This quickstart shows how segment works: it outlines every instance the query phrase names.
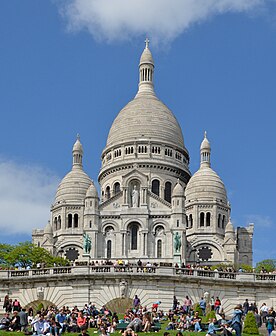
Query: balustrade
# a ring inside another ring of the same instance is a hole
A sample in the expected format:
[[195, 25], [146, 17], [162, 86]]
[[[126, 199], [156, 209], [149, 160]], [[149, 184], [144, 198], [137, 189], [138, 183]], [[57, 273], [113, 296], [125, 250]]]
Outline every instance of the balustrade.
[[86, 273], [91, 275], [97, 273], [111, 273], [117, 274], [121, 273], [142, 274], [146, 275], [151, 274], [156, 274], [162, 276], [166, 275], [171, 276], [182, 276], [211, 278], [225, 280], [250, 281], [265, 281], [276, 282], [276, 274], [258, 273], [243, 273], [229, 272], [213, 271], [196, 268], [177, 268], [165, 266], [142, 266], [140, 267], [134, 264], [118, 266], [110, 265], [102, 265], [92, 266], [87, 264], [85, 265], [79, 265], [75, 267], [71, 266], [61, 267], [46, 268], [23, 270], [0, 270], [0, 279], [23, 277], [25, 278], [29, 277], [52, 276], [63, 274], [84, 274]]

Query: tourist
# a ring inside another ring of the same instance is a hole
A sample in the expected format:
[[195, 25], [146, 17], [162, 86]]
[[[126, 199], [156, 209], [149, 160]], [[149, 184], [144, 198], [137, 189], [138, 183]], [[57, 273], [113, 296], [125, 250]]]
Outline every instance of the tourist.
[[77, 336], [89, 336], [89, 334], [87, 332], [87, 327], [85, 326], [84, 325], [81, 329], [81, 333]]
[[209, 319], [208, 331], [207, 332], [206, 336], [212, 336], [217, 332], [215, 331], [220, 330], [220, 328], [215, 327], [216, 320], [214, 317], [213, 319]]
[[18, 315], [18, 311], [15, 310], [13, 313], [13, 317], [11, 319], [9, 327], [9, 331], [20, 331], [21, 327], [20, 322], [20, 317]]
[[41, 314], [40, 314], [35, 317], [35, 318], [31, 323], [34, 329], [35, 335], [45, 335], [49, 330], [49, 323], [45, 320], [43, 315]]
[[184, 300], [184, 309], [187, 314], [189, 314], [191, 309], [192, 304], [192, 300], [188, 297], [188, 294]]
[[249, 310], [249, 303], [247, 298], [243, 304], [243, 312], [245, 316], [248, 312]]
[[8, 330], [10, 325], [10, 313], [6, 312], [4, 315], [4, 316], [0, 321], [0, 330]]
[[214, 309], [216, 314], [219, 314], [221, 305], [221, 301], [220, 301], [219, 297], [216, 297], [215, 304], [214, 305]]
[[176, 311], [177, 310], [178, 302], [178, 301], [175, 295], [174, 294], [173, 301], [173, 311]]
[[268, 315], [266, 319], [266, 327], [268, 334], [268, 336], [270, 336], [272, 331], [274, 330], [275, 320], [275, 318], [273, 316], [269, 315]]
[[204, 298], [202, 296], [200, 302], [199, 300], [199, 305], [202, 310], [203, 316], [205, 316], [206, 312], [206, 302]]
[[260, 314], [262, 318], [264, 324], [265, 322], [266, 324], [266, 318], [268, 314], [268, 305], [267, 307], [266, 303], [263, 303], [260, 308]]
[[25, 308], [23, 308], [18, 314], [18, 315], [20, 319], [21, 331], [25, 332], [27, 331], [28, 321], [28, 315]]
[[78, 313], [77, 324], [80, 331], [83, 326], [87, 327], [87, 320], [85, 316], [84, 316], [82, 311], [81, 311]]
[[242, 328], [242, 317], [243, 313], [242, 309], [242, 305], [238, 304], [234, 309], [233, 315], [232, 318], [228, 323], [235, 331], [236, 332], [236, 336], [241, 336]]
[[133, 300], [133, 306], [136, 310], [140, 305], [140, 300], [136, 294]]

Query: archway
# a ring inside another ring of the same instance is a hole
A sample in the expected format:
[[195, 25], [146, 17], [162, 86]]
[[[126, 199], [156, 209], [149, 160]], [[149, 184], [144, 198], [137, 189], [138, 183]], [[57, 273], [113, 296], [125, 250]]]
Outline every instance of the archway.
[[28, 310], [31, 306], [33, 309], [34, 315], [36, 315], [36, 312], [42, 308], [40, 307], [43, 307], [45, 311], [47, 307], [52, 306], [57, 306], [54, 303], [47, 300], [43, 300], [43, 299], [41, 300], [36, 300], [29, 303], [24, 307], [28, 312]]
[[112, 311], [112, 312], [116, 312], [121, 314], [126, 312], [133, 304], [133, 299], [129, 298], [117, 298], [113, 299], [106, 304], [106, 307]]

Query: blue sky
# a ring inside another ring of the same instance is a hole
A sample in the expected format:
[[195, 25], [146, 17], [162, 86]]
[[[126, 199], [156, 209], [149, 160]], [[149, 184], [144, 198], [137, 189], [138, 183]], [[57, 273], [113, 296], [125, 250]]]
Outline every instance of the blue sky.
[[232, 208], [232, 220], [235, 226], [243, 226], [251, 222], [255, 222], [254, 260], [258, 261], [266, 258], [276, 258], [275, 232], [275, 175], [276, 157], [275, 153], [276, 103], [276, 2], [272, 0], [186, 0], [131, 0], [90, 0], [45, 1], [27, 0], [1, 0], [0, 5], [0, 98], [1, 124], [0, 169], [0, 242], [16, 243], [23, 240], [31, 240], [31, 229], [44, 227], [50, 217], [50, 208], [59, 180], [71, 169], [71, 148], [79, 132], [84, 149], [84, 169], [95, 181], [100, 167], [100, 156], [113, 120], [120, 110], [136, 93], [138, 81], [138, 64], [146, 36], [150, 37], [150, 46], [155, 62], [155, 89], [158, 96], [175, 114], [182, 128], [185, 143], [191, 158], [190, 169], [193, 173], [199, 168], [199, 148], [205, 129], [212, 146], [212, 167], [224, 181]]

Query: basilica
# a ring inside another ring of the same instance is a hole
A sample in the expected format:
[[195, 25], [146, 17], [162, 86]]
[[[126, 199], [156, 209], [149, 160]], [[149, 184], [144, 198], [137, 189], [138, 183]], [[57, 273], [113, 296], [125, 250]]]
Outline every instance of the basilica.
[[101, 157], [102, 164], [98, 177], [100, 188], [99, 193], [91, 179], [83, 169], [82, 159], [84, 154], [83, 147], [78, 136], [72, 150], [72, 168], [59, 184], [51, 210], [51, 217], [45, 228], [33, 230], [32, 237], [34, 244], [45, 248], [55, 255], [65, 257], [73, 261], [96, 260], [111, 260], [122, 259], [134, 262], [139, 259], [144, 262], [171, 263], [197, 263], [210, 265], [220, 263], [243, 264], [252, 265], [252, 248], [253, 226], [233, 228], [230, 217], [231, 209], [224, 183], [211, 166], [211, 146], [205, 133], [199, 150], [200, 154], [199, 169], [192, 175], [189, 169], [189, 153], [185, 146], [181, 128], [173, 113], [156, 95], [154, 89], [154, 61], [147, 41], [141, 56], [139, 66], [139, 82], [137, 94], [117, 115], [110, 129]]

